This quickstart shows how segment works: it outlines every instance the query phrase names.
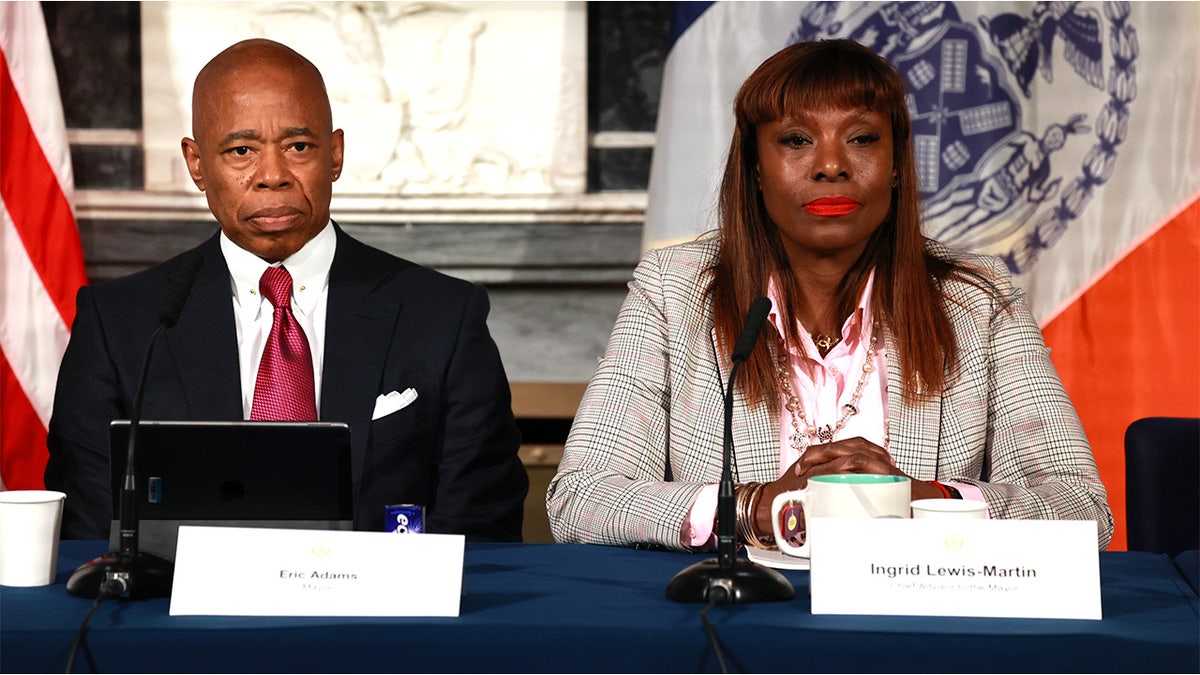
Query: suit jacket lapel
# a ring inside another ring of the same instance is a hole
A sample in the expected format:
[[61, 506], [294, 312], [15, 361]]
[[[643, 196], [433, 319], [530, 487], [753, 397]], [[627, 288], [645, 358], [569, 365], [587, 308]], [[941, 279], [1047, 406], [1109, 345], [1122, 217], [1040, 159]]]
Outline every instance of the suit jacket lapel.
[[215, 236], [200, 246], [203, 262], [176, 327], [165, 332], [166, 350], [174, 362], [187, 399], [187, 417], [199, 420], [240, 420], [243, 416], [237, 346], [229, 272], [219, 247], [218, 237]]
[[403, 311], [401, 300], [393, 294], [378, 292], [389, 271], [370, 263], [362, 245], [343, 233], [339, 227], [336, 251], [330, 274], [320, 416], [322, 420], [347, 422], [352, 428], [352, 470], [356, 494], [359, 487], [373, 411], [398, 315]]

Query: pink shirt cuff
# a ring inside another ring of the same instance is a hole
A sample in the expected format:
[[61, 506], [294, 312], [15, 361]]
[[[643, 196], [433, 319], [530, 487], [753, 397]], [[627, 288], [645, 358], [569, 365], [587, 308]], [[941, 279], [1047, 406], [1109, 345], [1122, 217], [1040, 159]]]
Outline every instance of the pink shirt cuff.
[[943, 482], [943, 484], [956, 488], [965, 500], [970, 500], [984, 502], [986, 505], [986, 500], [981, 489], [972, 484], [953, 482]]
[[683, 545], [700, 548], [712, 548], [715, 544], [714, 528], [719, 489], [717, 484], [710, 484], [704, 486], [695, 501], [682, 527], [681, 538]]

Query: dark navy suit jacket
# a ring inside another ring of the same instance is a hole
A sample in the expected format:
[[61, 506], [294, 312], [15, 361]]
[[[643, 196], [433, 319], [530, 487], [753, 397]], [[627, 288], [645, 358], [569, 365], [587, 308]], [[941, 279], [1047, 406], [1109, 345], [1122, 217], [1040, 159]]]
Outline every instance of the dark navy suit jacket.
[[[395, 503], [426, 504], [426, 531], [463, 534], [475, 541], [519, 541], [528, 478], [516, 452], [519, 444], [505, 371], [486, 325], [489, 304], [485, 290], [359, 243], [336, 226], [337, 246], [330, 273], [320, 419], [347, 423], [351, 426], [355, 529], [382, 532], [384, 505]], [[113, 515], [107, 431], [111, 420], [129, 418], [148, 344], [179, 256], [141, 273], [80, 289], [77, 299], [77, 316], [59, 374], [48, 440], [47, 488], [66, 492], [62, 537], [107, 539]], [[229, 273], [216, 235], [197, 248], [204, 260], [177, 324], [160, 337], [149, 372], [142, 419], [233, 420], [243, 419], [237, 347]], [[412, 387], [419, 395], [410, 406], [372, 422], [376, 397]]]

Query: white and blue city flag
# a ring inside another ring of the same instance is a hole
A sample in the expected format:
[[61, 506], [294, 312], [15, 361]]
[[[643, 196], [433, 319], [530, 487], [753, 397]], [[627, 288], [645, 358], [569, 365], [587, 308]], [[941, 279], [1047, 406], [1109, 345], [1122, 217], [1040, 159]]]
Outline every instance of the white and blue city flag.
[[[1200, 227], [1200, 2], [823, 2], [676, 2], [674, 42], [666, 59], [642, 248], [655, 248], [691, 239], [716, 226], [716, 197], [733, 128], [732, 101], [742, 81], [767, 57], [795, 41], [852, 38], [892, 61], [906, 81], [927, 235], [953, 247], [999, 256], [1025, 290], [1091, 440], [1118, 520], [1118, 546], [1123, 539], [1123, 465], [1120, 432], [1139, 413], [1193, 416], [1200, 410], [1200, 388], [1165, 372], [1160, 364], [1197, 364]], [[1123, 264], [1152, 244], [1186, 262], [1153, 266], [1155, 279], [1129, 284], [1101, 299], [1102, 284], [1133, 268]], [[1095, 389], [1115, 387], [1091, 379], [1106, 371], [1122, 397], [1121, 416], [1112, 415], [1114, 401], [1099, 401]], [[1148, 344], [1141, 333], [1125, 333], [1125, 325], [1157, 327]]]

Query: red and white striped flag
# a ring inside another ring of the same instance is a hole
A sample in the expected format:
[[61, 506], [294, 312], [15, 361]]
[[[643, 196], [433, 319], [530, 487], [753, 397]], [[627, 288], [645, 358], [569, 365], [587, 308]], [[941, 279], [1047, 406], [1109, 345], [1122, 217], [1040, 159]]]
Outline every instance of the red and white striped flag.
[[0, 480], [0, 489], [41, 489], [47, 456], [46, 435], [53, 402], [57, 373], [75, 313], [74, 296], [86, 280], [80, 239], [70, 201], [73, 189], [73, 177], [61, 103], [48, 37], [41, 9], [38, 2], [0, 3]]

